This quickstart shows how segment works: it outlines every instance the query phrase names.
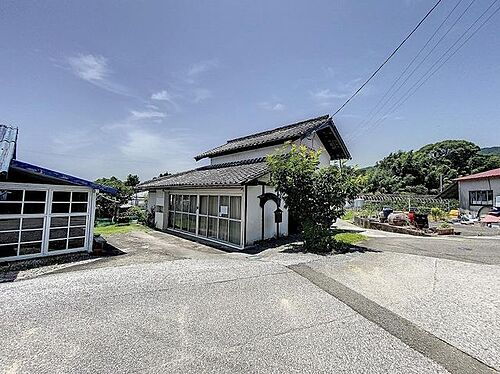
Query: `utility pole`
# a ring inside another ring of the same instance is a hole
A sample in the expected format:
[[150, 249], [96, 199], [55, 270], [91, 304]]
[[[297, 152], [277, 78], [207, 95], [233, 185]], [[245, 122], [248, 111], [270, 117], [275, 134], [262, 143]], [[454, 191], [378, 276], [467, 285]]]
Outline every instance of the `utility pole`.
[[440, 174], [440, 194], [443, 190], [443, 174]]

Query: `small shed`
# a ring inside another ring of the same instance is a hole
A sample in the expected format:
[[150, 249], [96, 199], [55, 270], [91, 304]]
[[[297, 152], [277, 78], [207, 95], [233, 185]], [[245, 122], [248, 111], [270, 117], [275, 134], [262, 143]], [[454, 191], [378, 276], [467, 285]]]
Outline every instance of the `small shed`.
[[99, 185], [86, 180], [21, 161], [16, 159], [18, 128], [0, 125], [0, 262], [92, 250], [94, 220], [97, 190], [114, 195], [118, 192], [115, 189]]

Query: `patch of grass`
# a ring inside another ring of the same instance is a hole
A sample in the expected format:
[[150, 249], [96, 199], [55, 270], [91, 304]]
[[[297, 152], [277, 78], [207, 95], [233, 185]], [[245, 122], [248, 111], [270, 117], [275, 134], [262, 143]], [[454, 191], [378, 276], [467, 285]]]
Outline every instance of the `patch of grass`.
[[355, 216], [355, 212], [352, 210], [347, 210], [341, 218], [342, 220], [349, 221], [353, 221]]
[[97, 234], [106, 235], [121, 234], [130, 232], [135, 231], [149, 231], [150, 229], [143, 225], [137, 224], [128, 224], [122, 225], [112, 224], [114, 225], [100, 226], [94, 228], [94, 233]]
[[367, 239], [368, 238], [364, 235], [357, 233], [341, 233], [334, 235], [335, 240], [336, 240], [343, 243], [351, 245]]

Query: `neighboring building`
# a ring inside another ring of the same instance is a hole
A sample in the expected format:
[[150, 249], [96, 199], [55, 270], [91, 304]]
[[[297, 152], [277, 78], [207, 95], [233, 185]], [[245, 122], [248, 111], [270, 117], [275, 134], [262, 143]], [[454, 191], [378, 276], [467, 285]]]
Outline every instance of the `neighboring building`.
[[460, 204], [460, 209], [462, 213], [470, 214], [475, 217], [487, 214], [491, 209], [494, 206], [500, 207], [500, 168], [484, 172], [462, 177], [455, 179], [458, 183], [459, 198]]
[[141, 192], [137, 192], [133, 193], [129, 199], [127, 204], [130, 206], [137, 206], [143, 209], [146, 209], [147, 205], [148, 196], [148, 192], [146, 191], [139, 191]]
[[100, 190], [111, 194], [116, 194], [116, 190], [68, 175], [16, 160], [17, 137], [18, 129], [0, 124], [0, 262], [82, 251], [92, 251], [93, 227], [95, 212], [96, 191]]
[[269, 185], [269, 172], [265, 157], [284, 145], [288, 141], [322, 151], [320, 159], [321, 166], [328, 166], [332, 160], [350, 159], [350, 155], [330, 116], [327, 115], [251, 135], [230, 140], [225, 144], [196, 156], [195, 160], [210, 158], [210, 165], [184, 172], [154, 179], [140, 184], [137, 188], [149, 191], [148, 209], [155, 208], [155, 222], [158, 229], [181, 233], [239, 249], [251, 245], [256, 241], [279, 236], [286, 236], [294, 224], [282, 200], [277, 198], [273, 187]]

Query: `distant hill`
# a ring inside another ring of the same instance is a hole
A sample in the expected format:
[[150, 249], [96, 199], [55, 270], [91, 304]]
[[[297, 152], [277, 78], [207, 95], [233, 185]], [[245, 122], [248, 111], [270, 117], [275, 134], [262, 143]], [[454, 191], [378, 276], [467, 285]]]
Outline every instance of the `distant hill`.
[[483, 155], [500, 155], [500, 146], [495, 146], [493, 147], [486, 147], [481, 149], [479, 153]]
[[417, 150], [392, 152], [373, 166], [360, 169], [359, 172], [365, 181], [364, 192], [373, 193], [377, 192], [389, 193], [438, 194], [442, 179], [445, 185], [460, 176], [472, 174], [500, 167], [500, 146], [484, 148], [483, 149], [471, 142], [463, 140], [447, 140], [426, 145]]

